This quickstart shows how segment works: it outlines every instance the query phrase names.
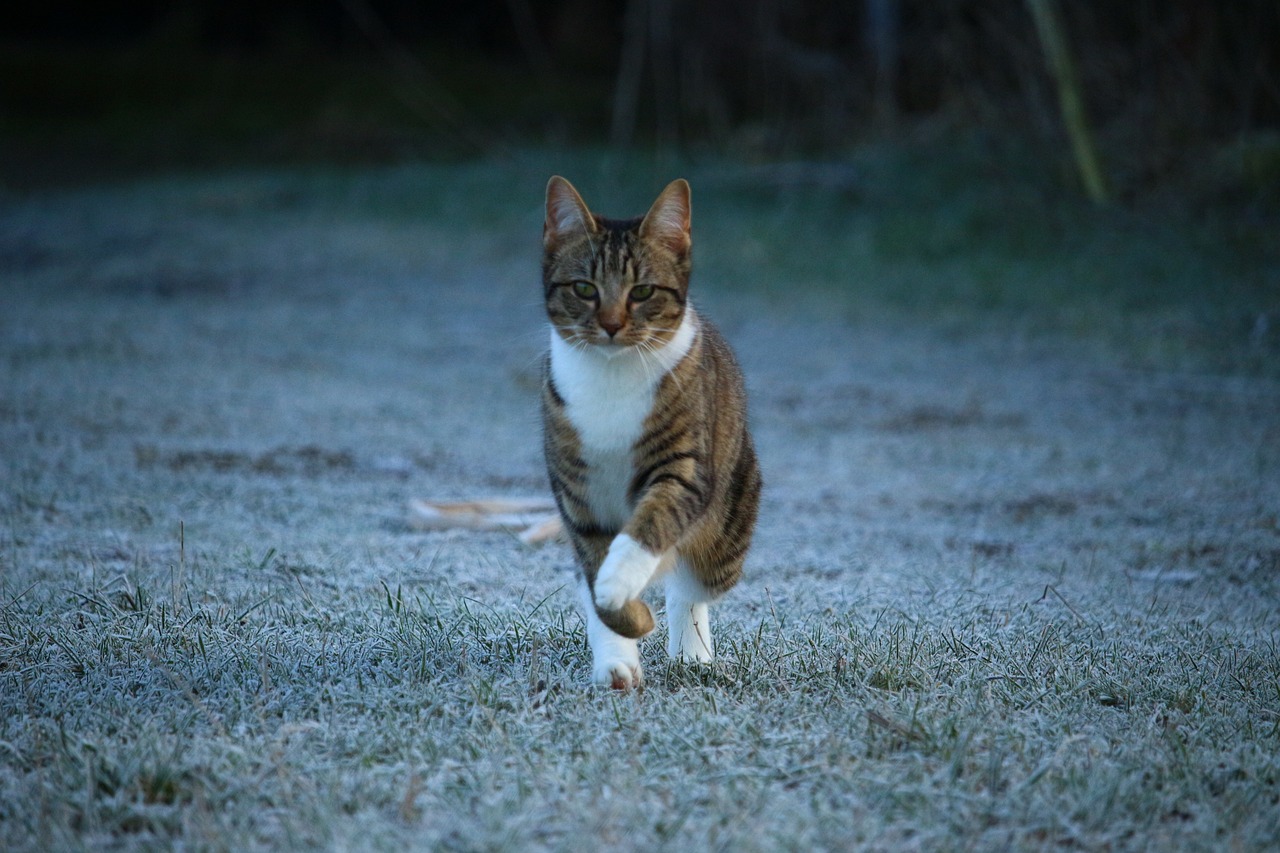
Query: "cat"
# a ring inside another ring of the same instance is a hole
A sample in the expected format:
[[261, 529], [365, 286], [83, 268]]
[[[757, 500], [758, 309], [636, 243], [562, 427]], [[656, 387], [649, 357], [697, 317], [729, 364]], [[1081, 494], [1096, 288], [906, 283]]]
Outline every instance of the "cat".
[[708, 662], [715, 657], [707, 606], [738, 582], [756, 521], [762, 480], [748, 424], [743, 375], [726, 340], [687, 300], [691, 268], [690, 185], [682, 178], [669, 183], [643, 218], [616, 221], [592, 213], [569, 181], [554, 175], [547, 184], [542, 273], [551, 349], [544, 363], [542, 410], [545, 457], [552, 493], [581, 570], [579, 590], [593, 662], [592, 681], [623, 691], [643, 685], [637, 640], [654, 629], [654, 616], [639, 596], [652, 581], [664, 578], [669, 656], [683, 661]]

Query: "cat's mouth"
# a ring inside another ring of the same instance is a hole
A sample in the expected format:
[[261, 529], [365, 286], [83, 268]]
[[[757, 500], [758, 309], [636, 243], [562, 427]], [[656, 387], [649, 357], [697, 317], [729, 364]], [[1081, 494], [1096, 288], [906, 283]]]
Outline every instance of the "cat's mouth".
[[607, 350], [619, 350], [628, 348], [639, 342], [630, 330], [621, 330], [611, 334], [602, 328], [586, 326], [575, 329], [571, 336], [572, 342]]
[[669, 341], [661, 336], [647, 333], [633, 334], [621, 334], [610, 336], [603, 332], [596, 332], [588, 341], [600, 352], [610, 358], [630, 351], [641, 350], [647, 351], [661, 348]]
[[594, 348], [607, 358], [612, 358], [636, 347], [639, 342], [617, 337], [611, 337], [602, 333], [596, 333], [589, 342]]
[[567, 342], [578, 348], [588, 348], [602, 356], [609, 359], [631, 352], [659, 349], [669, 342], [667, 336], [656, 334], [621, 332], [612, 336], [603, 330], [581, 328], [564, 336]]

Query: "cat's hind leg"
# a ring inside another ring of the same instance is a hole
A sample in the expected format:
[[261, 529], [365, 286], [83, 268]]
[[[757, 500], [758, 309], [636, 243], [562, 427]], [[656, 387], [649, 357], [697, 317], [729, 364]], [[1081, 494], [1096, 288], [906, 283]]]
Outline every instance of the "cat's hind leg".
[[591, 591], [584, 579], [579, 585], [579, 596], [586, 625], [587, 637], [593, 660], [592, 679], [594, 683], [620, 690], [629, 690], [641, 687], [643, 678], [637, 641], [615, 633], [602, 622], [596, 610]]
[[665, 577], [666, 605], [666, 615], [668, 626], [668, 654], [672, 659], [700, 663], [710, 662], [714, 657], [714, 648], [709, 617], [709, 603], [713, 597], [696, 578], [684, 559], [678, 559], [674, 570]]

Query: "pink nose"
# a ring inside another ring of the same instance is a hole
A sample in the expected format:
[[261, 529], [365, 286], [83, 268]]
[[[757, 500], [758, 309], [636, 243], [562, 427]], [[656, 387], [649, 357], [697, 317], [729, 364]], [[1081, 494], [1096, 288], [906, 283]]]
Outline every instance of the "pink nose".
[[601, 327], [610, 337], [614, 337], [622, 327], [623, 323], [618, 321], [602, 319], [598, 322]]

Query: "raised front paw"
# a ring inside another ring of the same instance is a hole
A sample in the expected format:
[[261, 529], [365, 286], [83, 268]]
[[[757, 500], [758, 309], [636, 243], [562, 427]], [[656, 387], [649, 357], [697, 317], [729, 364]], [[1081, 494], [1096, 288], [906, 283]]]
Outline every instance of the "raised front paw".
[[643, 683], [642, 669], [638, 662], [630, 662], [620, 659], [596, 661], [593, 667], [593, 681], [597, 684], [610, 687], [615, 690], [626, 691], [640, 688]]
[[600, 609], [611, 611], [621, 610], [625, 602], [638, 598], [653, 577], [660, 563], [660, 557], [651, 553], [627, 534], [619, 534], [613, 541], [597, 575], [594, 586], [594, 600]]

